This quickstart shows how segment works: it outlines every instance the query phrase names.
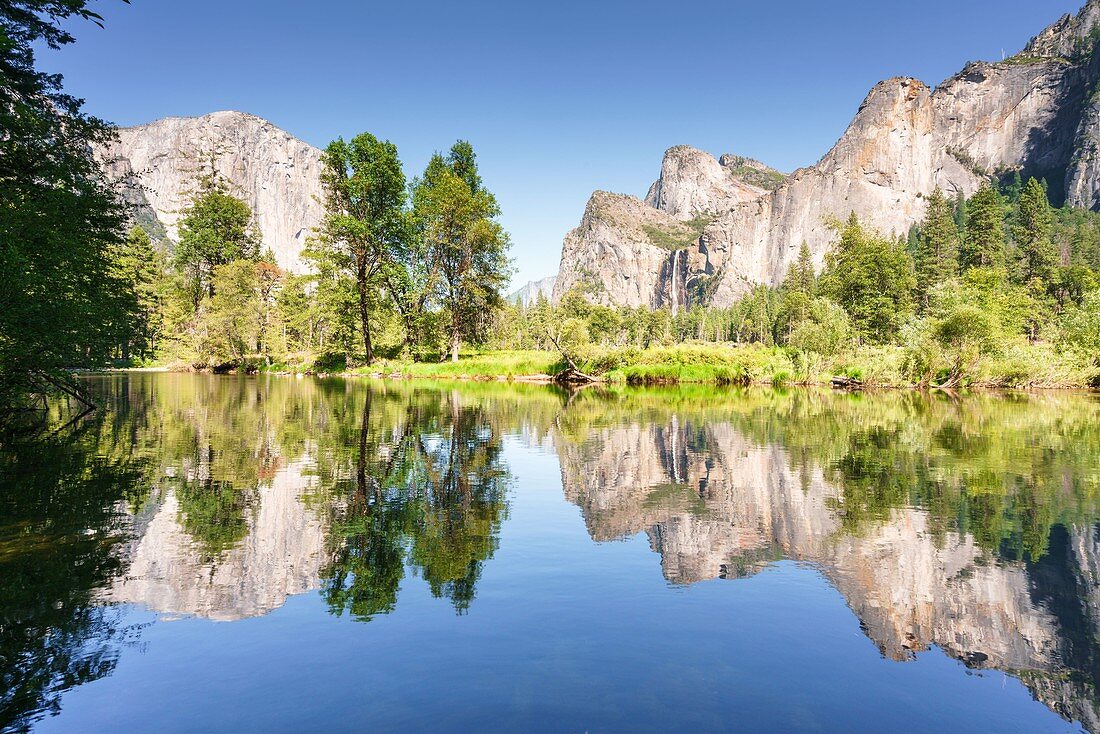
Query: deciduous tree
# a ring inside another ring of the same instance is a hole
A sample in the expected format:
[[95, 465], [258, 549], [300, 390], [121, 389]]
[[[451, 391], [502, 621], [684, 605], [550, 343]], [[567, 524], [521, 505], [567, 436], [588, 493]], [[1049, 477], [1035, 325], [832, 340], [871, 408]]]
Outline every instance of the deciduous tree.
[[404, 208], [406, 201], [406, 181], [395, 144], [381, 140], [368, 133], [362, 133], [346, 143], [342, 138], [332, 142], [324, 151], [322, 181], [324, 189], [326, 214], [320, 233], [317, 254], [336, 270], [350, 271], [354, 279], [363, 348], [367, 364], [373, 363], [375, 356], [371, 335], [372, 319], [384, 295], [387, 273], [405, 265], [409, 234], [407, 217]]
[[495, 197], [482, 186], [472, 148], [463, 141], [458, 141], [447, 157], [437, 154], [430, 161], [423, 177], [417, 181], [414, 193], [414, 220], [439, 274], [435, 284], [435, 296], [449, 314], [449, 340], [452, 361], [457, 361], [462, 340], [476, 339], [490, 322], [489, 317], [503, 302], [501, 291], [507, 281], [511, 266], [507, 254], [510, 244], [508, 236], [497, 220], [500, 210]]

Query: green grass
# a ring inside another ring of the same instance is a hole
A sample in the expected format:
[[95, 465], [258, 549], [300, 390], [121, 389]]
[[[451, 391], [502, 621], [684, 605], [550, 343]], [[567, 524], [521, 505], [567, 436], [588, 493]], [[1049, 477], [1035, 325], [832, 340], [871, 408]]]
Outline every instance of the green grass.
[[770, 191], [774, 191], [786, 181], [787, 176], [781, 172], [770, 168], [760, 169], [746, 164], [745, 159], [741, 157], [734, 160], [729, 170], [734, 177], [746, 184]]
[[461, 355], [459, 362], [419, 362], [400, 360], [381, 360], [374, 365], [351, 370], [351, 374], [371, 375], [380, 374], [384, 375], [399, 374], [403, 377], [460, 379], [465, 378], [488, 379], [512, 379], [540, 375], [549, 375], [562, 370], [561, 359], [557, 353], [534, 351], [495, 351]]
[[698, 383], [709, 383], [723, 385], [744, 385], [756, 383], [774, 384], [776, 374], [787, 375], [793, 372], [794, 366], [784, 350], [753, 345], [685, 344], [669, 347], [656, 347], [645, 350], [612, 350], [589, 357], [585, 362], [598, 372], [600, 367], [607, 368], [604, 377], [608, 382], [634, 385], [648, 385]]
[[[797, 355], [784, 348], [734, 344], [690, 343], [646, 349], [590, 347], [577, 355], [578, 368], [610, 385], [637, 386], [684, 385], [696, 384], [721, 386], [827, 384], [834, 375], [857, 378], [870, 387], [913, 387], [903, 374], [904, 349], [898, 346], [859, 346], [833, 359], [814, 364], [809, 375]], [[548, 351], [487, 351], [463, 353], [459, 362], [417, 362], [409, 360], [379, 360], [373, 366], [348, 369], [331, 356], [293, 355], [261, 371], [294, 374], [339, 374], [390, 378], [491, 380], [546, 379], [566, 368], [559, 354]], [[1011, 346], [998, 355], [983, 360], [961, 386], [1001, 388], [1084, 388], [1100, 378], [1100, 369], [1068, 354], [1063, 354], [1050, 345], [1023, 343]]]

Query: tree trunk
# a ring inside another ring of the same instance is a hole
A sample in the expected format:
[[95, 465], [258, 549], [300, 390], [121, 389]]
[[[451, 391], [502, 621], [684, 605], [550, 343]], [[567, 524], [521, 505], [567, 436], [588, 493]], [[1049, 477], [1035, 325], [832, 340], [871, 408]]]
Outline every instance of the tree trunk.
[[357, 484], [357, 499], [365, 507], [367, 503], [367, 440], [371, 410], [372, 393], [369, 387], [366, 393], [360, 432], [356, 474]]
[[451, 361], [455, 363], [459, 362], [459, 352], [461, 331], [459, 317], [459, 310], [456, 305], [452, 305], [451, 314], [452, 321], [451, 328]]
[[362, 259], [358, 265], [357, 280], [361, 323], [366, 363], [370, 366], [374, 361], [374, 357], [369, 326], [369, 315], [366, 262]]

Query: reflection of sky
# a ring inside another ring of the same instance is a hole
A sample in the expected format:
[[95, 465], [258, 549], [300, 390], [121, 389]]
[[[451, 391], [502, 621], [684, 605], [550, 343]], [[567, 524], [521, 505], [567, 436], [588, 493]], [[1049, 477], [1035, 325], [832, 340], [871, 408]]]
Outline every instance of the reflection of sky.
[[[961, 664], [934, 650], [905, 665], [883, 659], [835, 588], [814, 567], [783, 561], [748, 579], [670, 587], [663, 578], [660, 563], [643, 534], [613, 543], [592, 543], [577, 507], [563, 500], [558, 458], [508, 439], [504, 457], [514, 476], [509, 517], [501, 529], [500, 548], [483, 569], [474, 603], [463, 617], [416, 579], [405, 579], [396, 611], [365, 623], [330, 616], [317, 593], [300, 594], [266, 616], [221, 624], [193, 618], [151, 625], [142, 635], [142, 649], [125, 649], [115, 675], [68, 693], [60, 717], [43, 722], [42, 732], [347, 731], [789, 731], [819, 728], [831, 731], [1001, 732], [1074, 731], [1001, 672], [968, 673]], [[149, 621], [149, 613], [133, 609], [133, 621]]]

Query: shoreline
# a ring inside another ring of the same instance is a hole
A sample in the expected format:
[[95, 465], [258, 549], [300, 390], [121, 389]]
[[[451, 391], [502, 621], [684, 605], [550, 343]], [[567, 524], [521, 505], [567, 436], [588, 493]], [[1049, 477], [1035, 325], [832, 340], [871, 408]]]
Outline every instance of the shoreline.
[[979, 382], [957, 387], [945, 387], [929, 385], [876, 383], [872, 382], [839, 387], [830, 380], [797, 381], [789, 380], [778, 383], [768, 380], [751, 380], [734, 384], [715, 380], [701, 380], [665, 378], [654, 381], [611, 380], [601, 377], [587, 383], [565, 384], [558, 382], [553, 375], [542, 373], [518, 375], [450, 374], [414, 374], [378, 371], [368, 373], [352, 371], [324, 372], [273, 370], [215, 372], [209, 369], [179, 369], [166, 366], [135, 368], [113, 368], [99, 371], [90, 369], [81, 375], [143, 373], [180, 374], [199, 374], [212, 376], [255, 377], [264, 376], [325, 379], [333, 378], [384, 381], [407, 381], [520, 384], [550, 386], [572, 389], [591, 387], [667, 388], [683, 386], [722, 388], [740, 387], [789, 389], [794, 388], [830, 389], [839, 392], [899, 391], [958, 393], [970, 391], [995, 392], [1079, 392], [1100, 395], [1100, 389], [1086, 384], [1046, 384], [1040, 383], [1018, 386], [1009, 386], [985, 382]]

